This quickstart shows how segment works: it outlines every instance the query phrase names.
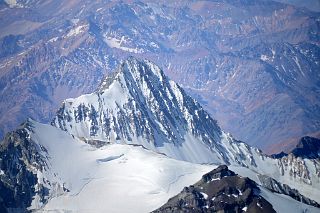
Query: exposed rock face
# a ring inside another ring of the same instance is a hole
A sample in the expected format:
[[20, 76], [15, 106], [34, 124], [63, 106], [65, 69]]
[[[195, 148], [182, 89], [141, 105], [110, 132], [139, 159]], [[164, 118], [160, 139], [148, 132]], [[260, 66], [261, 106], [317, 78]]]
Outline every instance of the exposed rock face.
[[302, 138], [301, 138], [297, 145], [291, 152], [291, 153], [297, 157], [307, 158], [312, 159], [319, 159], [320, 161], [320, 139], [312, 137], [307, 136]]
[[[301, 138], [295, 148], [288, 153], [290, 153], [294, 155], [296, 157], [298, 157], [310, 159], [320, 159], [320, 139], [308, 136], [306, 136]], [[274, 158], [276, 158], [278, 159], [288, 155], [287, 153], [281, 152], [281, 153], [270, 155]]]
[[263, 187], [264, 187], [274, 192], [287, 195], [301, 202], [320, 208], [320, 204], [300, 194], [296, 189], [292, 189], [291, 187], [286, 184], [282, 184], [277, 181], [276, 180], [265, 175], [258, 175], [258, 177]]
[[16, 130], [7, 134], [4, 140], [0, 144], [0, 208], [1, 212], [15, 213], [18, 212], [29, 212], [29, 208], [37, 209], [46, 203], [49, 198], [56, 196], [68, 191], [57, 175], [51, 171], [51, 166], [48, 162], [47, 149], [40, 144], [33, 141], [30, 135], [34, 132], [31, 119], [24, 123]]
[[[277, 164], [278, 164], [280, 170], [280, 174], [283, 175], [287, 173], [292, 177], [296, 177], [306, 184], [312, 184], [311, 176], [318, 178], [320, 177], [320, 160], [319, 156], [320, 146], [320, 140], [312, 137], [307, 136], [300, 139], [296, 147], [288, 154], [283, 152], [270, 156], [278, 160]], [[314, 166], [313, 170], [308, 169], [307, 163]], [[313, 180], [316, 181], [318, 180]]]
[[275, 212], [271, 204], [259, 195], [259, 189], [256, 183], [250, 179], [241, 177], [237, 175], [232, 171], [228, 170], [227, 166], [219, 166], [218, 168], [204, 175], [200, 181], [193, 185], [184, 188], [183, 191], [174, 197], [168, 200], [168, 202], [158, 209], [152, 212], [220, 212]]
[[29, 140], [29, 135], [28, 131], [30, 128], [26, 122], [21, 128], [8, 134], [5, 138], [0, 147], [0, 207], [9, 212], [25, 212], [30, 205], [33, 198], [38, 193], [41, 202], [45, 202], [45, 197], [48, 196], [48, 189], [40, 185], [36, 187], [38, 182], [37, 171], [41, 171], [46, 166], [42, 156], [38, 153], [41, 147], [36, 146], [33, 142]]
[[[311, 184], [310, 172], [307, 167], [304, 159], [297, 157], [296, 157], [292, 154], [287, 155], [289, 156], [285, 156], [279, 159], [278, 158], [278, 163], [280, 170], [280, 172], [283, 176], [288, 171], [290, 176], [295, 178], [296, 177], [307, 184]], [[314, 162], [318, 165], [319, 165], [319, 162]]]

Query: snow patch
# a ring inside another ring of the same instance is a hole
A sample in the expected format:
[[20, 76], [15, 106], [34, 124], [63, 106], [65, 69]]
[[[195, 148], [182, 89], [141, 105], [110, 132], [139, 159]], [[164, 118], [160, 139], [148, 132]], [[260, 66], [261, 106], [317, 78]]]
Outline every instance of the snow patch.
[[135, 53], [141, 53], [145, 52], [141, 49], [137, 48], [132, 48], [124, 46], [124, 45], [126, 42], [126, 41], [123, 35], [120, 40], [116, 38], [110, 37], [105, 37], [104, 40], [107, 44], [109, 46], [112, 48], [115, 48], [120, 49], [124, 51]]
[[203, 195], [204, 199], [207, 199], [208, 197], [209, 196], [205, 193], [203, 192], [199, 192]]
[[305, 73], [303, 71], [303, 69], [302, 69], [298, 59], [296, 55], [294, 58], [293, 58], [302, 75], [305, 76]]
[[258, 202], [257, 201], [257, 206], [262, 209], [262, 207], [260, 203]]
[[72, 29], [71, 29], [65, 37], [69, 37], [78, 35], [79, 34], [84, 32], [86, 27], [89, 25], [81, 25], [76, 27]]
[[269, 59], [267, 55], [263, 55], [263, 53], [260, 57], [261, 60], [264, 61], [268, 61]]
[[58, 37], [54, 37], [50, 39], [49, 42], [56, 42], [58, 39]]
[[18, 6], [17, 1], [15, 0], [4, 0], [8, 5], [10, 8], [13, 8]]
[[207, 182], [210, 182], [220, 180], [222, 179], [219, 178], [213, 178], [209, 181]]

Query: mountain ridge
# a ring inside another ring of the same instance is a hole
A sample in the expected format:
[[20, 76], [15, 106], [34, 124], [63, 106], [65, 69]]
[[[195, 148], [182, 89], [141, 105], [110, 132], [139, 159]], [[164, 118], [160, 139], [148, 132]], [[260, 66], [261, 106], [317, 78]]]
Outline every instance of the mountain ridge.
[[[112, 82], [109, 87], [102, 91], [98, 89], [97, 92], [74, 99], [67, 99], [51, 124], [78, 137], [82, 137], [88, 140], [113, 141], [120, 143], [138, 144], [154, 151], [159, 152], [176, 159], [199, 163], [210, 163], [234, 165], [246, 167], [256, 172], [275, 178], [283, 183], [297, 187], [301, 190], [305, 190], [303, 184], [310, 185], [317, 184], [318, 175], [320, 166], [318, 161], [310, 159], [303, 159], [290, 155], [278, 159], [274, 159], [264, 154], [260, 150], [235, 139], [230, 135], [222, 130], [210, 115], [205, 112], [197, 102], [185, 93], [181, 87], [161, 75], [155, 78], [147, 77], [141, 78], [140, 74], [148, 70], [149, 74], [162, 72], [159, 67], [147, 60], [136, 59], [131, 57], [120, 66], [116, 73], [111, 75], [117, 80], [112, 81], [106, 76], [107, 82]], [[135, 135], [135, 122], [134, 115], [141, 114], [143, 119], [151, 122], [139, 122], [139, 129], [148, 130], [145, 134]], [[108, 132], [104, 131], [105, 125], [103, 117], [108, 113], [111, 121], [108, 125]], [[87, 114], [84, 119], [77, 119], [78, 114], [82, 114], [85, 110]], [[118, 130], [118, 119], [127, 128]], [[136, 107], [129, 107], [132, 100], [137, 100]], [[173, 137], [167, 132], [177, 126], [177, 131], [172, 130]], [[309, 197], [309, 189], [301, 193]], [[113, 93], [122, 94], [115, 97]], [[128, 72], [129, 76], [121, 75]], [[131, 78], [135, 74], [135, 81]], [[90, 110], [93, 106], [94, 114]], [[119, 88], [122, 92], [116, 92]], [[156, 101], [161, 99], [160, 104]], [[167, 101], [166, 105], [162, 99]], [[159, 135], [162, 131], [163, 137]], [[119, 69], [124, 69], [122, 73]], [[312, 199], [317, 199], [312, 195]], [[212, 133], [207, 134], [208, 130]]]
[[[266, 197], [278, 197], [267, 189], [282, 185], [282, 190], [276, 191], [284, 194], [294, 192], [294, 199], [301, 198], [307, 204], [317, 205], [320, 188], [319, 182], [320, 166], [318, 159], [307, 159], [290, 155], [278, 159], [270, 158], [259, 150], [233, 138], [230, 134], [224, 132], [210, 115], [176, 83], [166, 77], [158, 66], [150, 61], [130, 57], [122, 63], [114, 74], [105, 78], [96, 92], [65, 100], [50, 125], [45, 125], [29, 119], [20, 128], [8, 135], [0, 146], [0, 169], [0, 182], [4, 187], [5, 194], [12, 194], [13, 190], [18, 192], [17, 196], [3, 197], [5, 208], [51, 211], [59, 206], [64, 210], [77, 211], [78, 207], [74, 206], [74, 202], [83, 208], [92, 208], [95, 202], [85, 203], [82, 199], [92, 199], [92, 193], [102, 186], [113, 190], [104, 190], [104, 196], [111, 197], [113, 193], [122, 198], [127, 189], [113, 185], [119, 178], [129, 184], [133, 181], [137, 184], [133, 194], [129, 193], [130, 201], [129, 206], [133, 206], [138, 211], [135, 192], [142, 198], [152, 196], [156, 201], [141, 208], [150, 212], [158, 207], [188, 184], [198, 179], [198, 175], [203, 174], [217, 165], [228, 164], [232, 169], [262, 185], [261, 192]], [[121, 211], [125, 206], [120, 208], [98, 197], [104, 209], [107, 203], [113, 211]], [[30, 182], [23, 182], [20, 177], [30, 176]], [[30, 188], [25, 197], [21, 195], [24, 188]], [[296, 204], [297, 201], [286, 197], [287, 202]], [[304, 205], [300, 208], [315, 210], [309, 205]], [[131, 173], [123, 176], [123, 168]], [[154, 177], [153, 173], [159, 175], [160, 179]], [[177, 182], [179, 187], [172, 189]], [[178, 173], [175, 171], [182, 166]], [[10, 168], [24, 168], [19, 170]], [[151, 192], [144, 192], [145, 188]], [[264, 177], [259, 179], [258, 174]], [[159, 170], [156, 165], [161, 165]], [[146, 158], [151, 160], [145, 162]], [[196, 172], [194, 177], [192, 171]]]
[[303, 136], [298, 142], [295, 148], [294, 148], [290, 151], [287, 153], [282, 152], [277, 154], [271, 155], [273, 157], [277, 158], [281, 158], [284, 156], [288, 156], [286, 155], [291, 154], [297, 157], [313, 159], [319, 159], [320, 155], [319, 156], [320, 150], [320, 139], [318, 138], [313, 137], [309, 136]]

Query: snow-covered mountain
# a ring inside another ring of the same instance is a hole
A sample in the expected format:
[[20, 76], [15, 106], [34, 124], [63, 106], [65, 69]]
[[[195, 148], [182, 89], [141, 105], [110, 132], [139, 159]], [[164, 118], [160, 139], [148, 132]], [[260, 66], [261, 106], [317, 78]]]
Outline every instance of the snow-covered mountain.
[[159, 152], [176, 159], [197, 163], [227, 164], [249, 168], [255, 172], [272, 177], [299, 190], [302, 194], [317, 200], [317, 191], [320, 190], [319, 175], [320, 162], [316, 159], [304, 159], [291, 155], [278, 159], [274, 159], [265, 155], [258, 149], [251, 147], [244, 143], [236, 140], [230, 135], [224, 132], [202, 107], [199, 103], [192, 98], [177, 84], [167, 78], [158, 66], [147, 60], [139, 60], [129, 56], [112, 75], [107, 76], [97, 91], [74, 99], [67, 99], [57, 113], [52, 124], [87, 142], [101, 145], [111, 142], [142, 145], [148, 149]]
[[[307, 210], [316, 212], [320, 202], [319, 159], [307, 159], [290, 155], [277, 159], [266, 156], [258, 149], [236, 140], [230, 135], [224, 132], [210, 115], [174, 81], [168, 79], [157, 65], [147, 60], [140, 60], [129, 56], [112, 75], [106, 76], [96, 92], [65, 100], [52, 122], [51, 126], [29, 120], [20, 128], [8, 134], [0, 145], [0, 210], [6, 212], [15, 211], [36, 210], [42, 212], [58, 211], [125, 212], [147, 212], [159, 208], [171, 197], [180, 192], [184, 187], [194, 183], [204, 174], [222, 164], [228, 164], [230, 169], [244, 177], [248, 177], [261, 186], [261, 193], [272, 204], [281, 209], [275, 200], [279, 197], [287, 203], [285, 209], [305, 203], [293, 211]], [[143, 205], [137, 201], [147, 201]], [[272, 192], [284, 194], [280, 196]]]
[[[176, 194], [185, 186], [193, 183], [215, 166], [198, 165], [171, 159], [163, 155], [147, 150], [140, 146], [110, 144], [100, 148], [96, 148], [65, 132], [49, 125], [42, 124], [29, 120], [21, 128], [7, 135], [1, 146], [0, 154], [1, 158], [0, 164], [1, 168], [0, 183], [0, 206], [10, 207], [8, 213], [12, 209], [20, 207], [16, 212], [23, 212], [24, 207], [30, 210], [43, 207], [45, 211], [63, 211], [71, 210], [75, 212], [83, 211], [90, 212], [125, 212], [133, 209], [136, 212], [146, 212], [151, 211], [166, 202], [168, 198]], [[141, 200], [148, 201], [141, 205]]]
[[[5, 139], [0, 146], [0, 198], [0, 212], [116, 212], [149, 212], [159, 208], [166, 203], [168, 199], [179, 193], [184, 187], [193, 184], [203, 177], [211, 177], [217, 172], [209, 172], [218, 165], [202, 165], [173, 159], [161, 154], [148, 150], [141, 146], [122, 144], [107, 144], [99, 148], [86, 143], [82, 140], [66, 132], [52, 126], [29, 120], [18, 129], [6, 135]], [[246, 202], [237, 202], [239, 206], [249, 204], [252, 197], [262, 197], [268, 201], [277, 212], [318, 212], [318, 208], [298, 202], [289, 196], [276, 194], [261, 185], [259, 194], [251, 194], [247, 199], [245, 194], [256, 190], [256, 184], [261, 184], [255, 173], [243, 167], [230, 167], [243, 177], [248, 177], [257, 182], [250, 185], [217, 184], [217, 178], [212, 178], [206, 183], [222, 189], [245, 187], [242, 194], [238, 196]], [[233, 191], [226, 191], [226, 196], [232, 196]], [[226, 173], [222, 173], [222, 180]], [[230, 171], [226, 174], [235, 174]]]
[[[149, 149], [162, 152], [171, 157], [192, 162], [213, 163], [229, 162], [231, 159], [226, 153], [221, 140], [222, 132], [216, 121], [209, 116], [198, 103], [184, 92], [181, 87], [172, 81], [169, 81], [160, 68], [148, 60], [140, 61], [130, 56], [118, 69], [118, 70], [104, 80], [99, 89], [95, 93], [84, 95], [74, 99], [67, 99], [59, 110], [52, 123], [56, 126], [80, 138], [98, 140], [108, 142], [119, 142], [140, 144]], [[209, 149], [214, 148], [215, 155]]]

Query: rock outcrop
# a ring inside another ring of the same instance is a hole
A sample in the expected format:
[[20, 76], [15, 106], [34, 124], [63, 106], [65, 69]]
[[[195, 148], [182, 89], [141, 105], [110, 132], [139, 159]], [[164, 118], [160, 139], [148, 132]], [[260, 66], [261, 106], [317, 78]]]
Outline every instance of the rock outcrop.
[[259, 189], [256, 183], [250, 179], [239, 176], [229, 170], [227, 166], [223, 165], [204, 175], [200, 181], [193, 185], [184, 188], [182, 192], [172, 198], [165, 204], [161, 207], [152, 213], [187, 212], [267, 212], [275, 212], [271, 204], [259, 195]]
[[10, 212], [26, 212], [33, 198], [37, 193], [39, 196], [41, 201], [44, 202], [44, 197], [48, 195], [48, 189], [42, 186], [35, 187], [38, 182], [37, 171], [41, 171], [45, 165], [45, 162], [39, 152], [40, 147], [30, 141], [29, 132], [31, 129], [28, 122], [26, 122], [17, 130], [7, 134], [0, 147], [0, 209]]

